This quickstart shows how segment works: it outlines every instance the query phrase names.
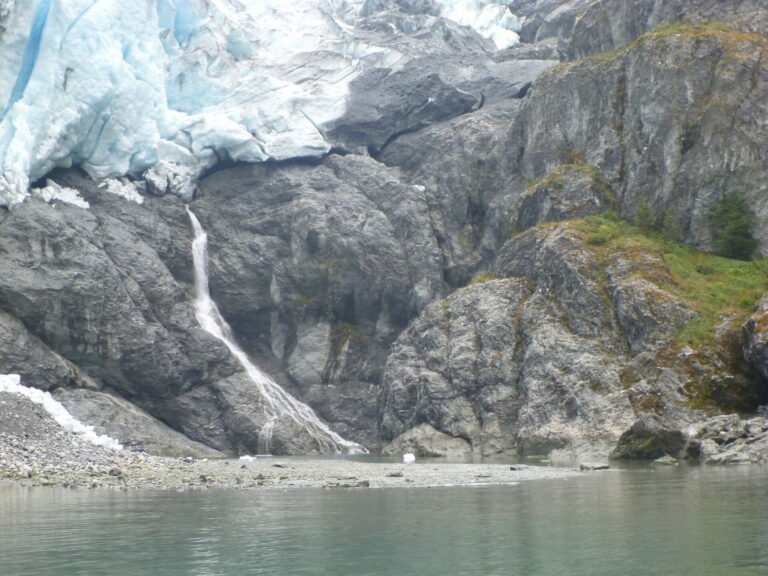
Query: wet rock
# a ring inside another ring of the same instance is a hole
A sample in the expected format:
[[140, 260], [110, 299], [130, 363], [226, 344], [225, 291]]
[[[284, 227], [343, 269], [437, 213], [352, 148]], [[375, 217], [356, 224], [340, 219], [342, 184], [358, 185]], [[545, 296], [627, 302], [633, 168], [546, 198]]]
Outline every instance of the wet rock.
[[331, 156], [318, 165], [300, 164], [244, 166], [220, 171], [202, 182], [194, 207], [209, 235], [210, 275], [212, 293], [243, 346], [256, 360], [298, 396], [311, 404], [337, 431], [369, 444], [376, 442], [376, 414], [375, 403], [381, 371], [392, 341], [419, 309], [444, 290], [440, 249], [432, 230], [429, 205], [422, 189], [400, 181], [398, 172], [367, 158]]
[[578, 468], [583, 471], [597, 471], [610, 469], [610, 465], [603, 463], [581, 463]]
[[653, 464], [666, 466], [675, 465], [679, 464], [678, 460], [671, 456], [667, 455], [661, 457], [654, 460]]
[[620, 438], [616, 447], [611, 454], [611, 458], [622, 459], [656, 459], [666, 456], [679, 454], [686, 444], [686, 435], [681, 431], [667, 427], [660, 418], [652, 415], [646, 415], [637, 420]]
[[[44, 388], [78, 388], [98, 392], [108, 388], [111, 396], [80, 394], [72, 404], [83, 401], [84, 424], [122, 426], [130, 444], [166, 453], [181, 449], [202, 453], [208, 450], [167, 431], [151, 415], [198, 442], [224, 452], [255, 451], [259, 432], [266, 421], [256, 385], [246, 379], [223, 344], [199, 328], [192, 309], [191, 236], [189, 221], [182, 204], [172, 197], [150, 198], [142, 205], [124, 201], [103, 191], [75, 171], [56, 173], [61, 183], [79, 188], [92, 208], [86, 210], [63, 203], [48, 204], [32, 198], [1, 218], [0, 305], [5, 312], [0, 318], [0, 338], [8, 343], [8, 353], [0, 356], [0, 371], [20, 371], [24, 384]], [[288, 451], [314, 451], [315, 445], [286, 422], [277, 427], [275, 437], [289, 439], [276, 449]], [[124, 418], [153, 424], [134, 429]], [[121, 417], [108, 424], [102, 409]], [[133, 411], [123, 399], [128, 396], [139, 408]]]

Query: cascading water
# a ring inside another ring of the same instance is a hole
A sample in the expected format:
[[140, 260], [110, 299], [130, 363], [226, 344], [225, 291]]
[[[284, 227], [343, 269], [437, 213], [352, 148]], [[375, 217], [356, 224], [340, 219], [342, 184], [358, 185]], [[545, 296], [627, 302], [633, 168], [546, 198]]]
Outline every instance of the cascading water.
[[194, 237], [192, 245], [196, 293], [194, 305], [196, 318], [203, 329], [223, 342], [238, 361], [249, 377], [257, 387], [264, 401], [264, 410], [265, 422], [259, 435], [258, 444], [259, 452], [268, 453], [273, 431], [279, 419], [289, 418], [308, 432], [323, 453], [364, 453], [368, 451], [361, 445], [344, 439], [323, 423], [309, 406], [299, 401], [285, 391], [270, 377], [252, 363], [245, 352], [235, 341], [229, 326], [219, 312], [217, 307], [210, 295], [207, 268], [207, 235], [193, 212], [187, 206], [187, 210], [194, 232]]

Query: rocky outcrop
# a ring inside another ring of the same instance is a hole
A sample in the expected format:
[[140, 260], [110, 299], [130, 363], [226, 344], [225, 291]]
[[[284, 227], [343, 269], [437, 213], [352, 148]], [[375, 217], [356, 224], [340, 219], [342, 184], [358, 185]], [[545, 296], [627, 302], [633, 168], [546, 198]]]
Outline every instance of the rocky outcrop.
[[[620, 213], [628, 219], [633, 219], [641, 202], [647, 202], [659, 224], [666, 218], [667, 225], [687, 242], [704, 249], [712, 248], [708, 214], [715, 202], [729, 190], [742, 191], [760, 221], [766, 219], [766, 147], [759, 144], [768, 140], [763, 120], [768, 106], [768, 76], [762, 64], [766, 47], [766, 36], [718, 25], [708, 26], [683, 25], [644, 35], [628, 47], [615, 54], [600, 55], [550, 69], [540, 76], [512, 128], [510, 156], [524, 178], [532, 180], [544, 177], [562, 163], [590, 163], [598, 167], [613, 190]], [[765, 227], [754, 231], [763, 246], [768, 240]]]
[[593, 1], [591, 0], [540, 0], [534, 3], [527, 0], [513, 0], [507, 4], [513, 12], [526, 18], [520, 32], [521, 41], [529, 43], [542, 41], [548, 38], [566, 39], [570, 36], [575, 22], [585, 8]]
[[599, 171], [594, 166], [574, 164], [557, 166], [547, 176], [529, 185], [521, 201], [516, 220], [516, 225], [519, 230], [525, 230], [543, 222], [554, 222], [583, 217], [610, 209], [613, 204], [613, 194]]
[[763, 32], [768, 24], [768, 15], [761, 0], [749, 0], [733, 3], [716, 0], [666, 0], [662, 2], [655, 0], [598, 0], [583, 7], [570, 32], [565, 52], [569, 59], [575, 59], [623, 47], [647, 31], [664, 24], [681, 23], [705, 24], [715, 21], [725, 21], [730, 25], [746, 31]]
[[675, 333], [696, 316], [684, 300], [669, 291], [665, 260], [650, 250], [641, 259], [631, 243], [603, 248], [577, 227], [562, 224], [535, 228], [510, 240], [501, 250], [491, 272], [500, 279], [489, 279], [454, 292], [448, 298], [432, 303], [395, 343], [385, 369], [380, 404], [382, 441], [389, 441], [424, 423], [447, 435], [469, 441], [475, 453], [541, 454], [556, 451], [571, 453], [594, 450], [606, 454], [628, 427], [642, 414], [658, 415], [674, 423], [695, 421], [701, 414], [689, 407], [696, 396], [696, 387], [689, 387], [694, 366], [703, 374], [726, 373], [717, 358], [673, 352]]
[[697, 456], [704, 462], [710, 464], [753, 463], [763, 463], [768, 462], [768, 418], [764, 415], [747, 419], [743, 419], [734, 414], [712, 417], [692, 427], [690, 431], [691, 439], [690, 451], [692, 456]]

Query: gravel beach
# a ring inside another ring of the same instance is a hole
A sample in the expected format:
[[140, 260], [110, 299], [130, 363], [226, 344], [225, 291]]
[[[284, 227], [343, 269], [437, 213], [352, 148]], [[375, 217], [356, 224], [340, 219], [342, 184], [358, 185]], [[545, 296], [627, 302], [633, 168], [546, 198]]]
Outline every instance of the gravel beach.
[[355, 488], [412, 487], [507, 484], [536, 479], [570, 477], [581, 473], [575, 469], [502, 464], [471, 464], [447, 463], [434, 458], [411, 464], [396, 462], [387, 463], [325, 458], [312, 459], [268, 457], [245, 460], [205, 460], [165, 458], [124, 450], [116, 451], [92, 445], [81, 437], [62, 429], [47, 413], [44, 408], [19, 395], [0, 393], [0, 478], [4, 481], [29, 486], [57, 486], [87, 488], [109, 487], [131, 489], [147, 488], [176, 490], [218, 488], [257, 489], [278, 489], [295, 487]]

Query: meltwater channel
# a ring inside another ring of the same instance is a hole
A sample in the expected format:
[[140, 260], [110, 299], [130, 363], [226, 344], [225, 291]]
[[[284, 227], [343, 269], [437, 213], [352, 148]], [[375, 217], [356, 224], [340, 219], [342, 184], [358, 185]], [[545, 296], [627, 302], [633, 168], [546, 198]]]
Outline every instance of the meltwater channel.
[[250, 576], [254, 575], [405, 576], [762, 576], [768, 573], [768, 468], [756, 466], [724, 468], [682, 466], [662, 469], [611, 470], [568, 479], [528, 481], [513, 486], [449, 488], [335, 489], [157, 491], [125, 491], [30, 488], [0, 485], [0, 572], [5, 576], [53, 575], [58, 576]]
[[263, 405], [265, 421], [259, 436], [259, 447], [261, 453], [269, 453], [270, 444], [273, 428], [280, 418], [289, 418], [308, 432], [323, 453], [366, 453], [365, 448], [356, 443], [344, 439], [322, 422], [310, 407], [294, 398], [270, 377], [251, 362], [247, 354], [236, 342], [229, 326], [220, 313], [210, 294], [207, 267], [207, 235], [194, 213], [187, 206], [187, 210], [194, 232], [194, 237], [192, 245], [196, 292], [195, 307], [196, 318], [202, 328], [225, 344], [255, 385], [264, 401]]

